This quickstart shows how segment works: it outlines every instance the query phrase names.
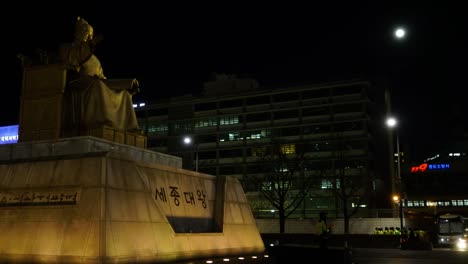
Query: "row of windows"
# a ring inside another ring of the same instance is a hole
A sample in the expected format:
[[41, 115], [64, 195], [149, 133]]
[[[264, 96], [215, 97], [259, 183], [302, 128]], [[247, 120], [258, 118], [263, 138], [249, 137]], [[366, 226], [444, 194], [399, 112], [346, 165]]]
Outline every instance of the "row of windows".
[[[353, 103], [332, 104], [328, 106], [326, 105], [322, 106], [304, 107], [302, 109], [298, 109], [283, 111], [279, 111], [273, 112], [275, 118], [290, 118], [299, 116], [300, 114], [299, 110], [301, 110], [303, 116], [309, 116], [326, 115], [331, 113], [335, 113], [337, 114], [341, 113], [358, 112], [365, 111], [364, 104], [361, 102], [351, 102]], [[156, 109], [148, 109], [146, 113], [144, 110], [138, 111], [137, 109], [136, 113], [138, 118], [144, 118], [145, 115], [152, 116], [168, 116], [168, 108], [158, 108]], [[213, 110], [217, 109], [216, 102], [207, 103], [199, 104], [195, 105], [195, 111], [202, 111]], [[224, 104], [220, 101], [220, 108], [227, 107], [233, 107], [237, 105], [230, 103], [228, 104]], [[255, 114], [250, 114], [252, 115], [247, 115], [246, 120], [255, 119]], [[269, 112], [261, 114], [266, 118], [270, 118]], [[285, 97], [277, 100], [281, 102], [289, 99]]]
[[414, 201], [407, 201], [406, 204], [407, 207], [451, 207], [464, 206], [468, 206], [468, 199], [458, 199], [456, 200], [440, 201], [436, 201], [434, 202], [422, 200]]
[[234, 131], [234, 132], [223, 133], [219, 135], [219, 141], [221, 142], [228, 141], [232, 141], [245, 140], [243, 139], [249, 140], [256, 139], [267, 138], [271, 136], [271, 130], [267, 129], [263, 129], [259, 130], [239, 132]]
[[[199, 120], [195, 121], [194, 126], [195, 128], [208, 127], [217, 126], [218, 124], [218, 119], [216, 118], [206, 118]], [[219, 120], [219, 124], [222, 125], [228, 125], [239, 124], [239, 116], [228, 116], [224, 117], [220, 117]]]
[[[256, 164], [245, 164], [245, 166], [239, 164], [230, 166], [219, 166], [222, 174], [259, 174], [269, 172], [272, 164], [265, 163], [262, 165]], [[311, 160], [307, 160], [304, 170], [318, 177], [315, 184], [316, 189], [329, 189], [333, 187], [333, 182], [329, 179], [324, 179], [319, 175], [315, 175], [315, 172], [323, 173], [324, 170], [330, 170], [332, 165], [333, 161], [328, 161], [326, 166], [316, 167], [317, 162]], [[348, 169], [365, 168], [360, 164], [364, 164], [367, 161], [361, 160], [344, 160], [343, 163], [346, 163], [346, 168]], [[215, 170], [217, 166], [202, 166], [206, 163], [200, 162], [200, 171], [207, 173], [211, 170]], [[233, 152], [229, 152], [228, 154], [220, 153], [221, 156], [226, 158], [231, 155], [235, 157], [242, 157], [242, 153], [239, 149], [237, 153]], [[337, 187], [340, 187], [340, 181], [337, 182]], [[216, 154], [212, 154], [212, 158], [215, 159]], [[338, 162], [334, 160], [335, 164]]]
[[[307, 126], [303, 126], [302, 134], [309, 134], [326, 133], [331, 131], [340, 132], [352, 131], [357, 130], [361, 130], [365, 128], [365, 122], [361, 120], [362, 121], [354, 121], [328, 124], [320, 124]], [[169, 128], [168, 124], [159, 123], [161, 124], [156, 124], [142, 125], [142, 129], [144, 130], [148, 129], [148, 133], [156, 133], [167, 132]], [[301, 134], [300, 127], [295, 126], [293, 127], [288, 127], [276, 129], [277, 136], [293, 136]], [[208, 127], [217, 125], [217, 119], [212, 118], [210, 119], [206, 119], [200, 120], [195, 123], [195, 128]], [[230, 125], [239, 123], [239, 118], [236, 116], [231, 116], [220, 119], [220, 125]], [[242, 138], [251, 139], [266, 137], [272, 134], [266, 130], [263, 131], [265, 131], [256, 136], [250, 135], [247, 134], [256, 134], [253, 132], [244, 132], [248, 135], [238, 137]], [[173, 127], [177, 130], [182, 130], [187, 132], [191, 131], [190, 124], [186, 123], [176, 123]], [[222, 141], [227, 141], [224, 137]], [[235, 132], [238, 133], [245, 133], [243, 132]], [[233, 140], [240, 140], [238, 139], [230, 139]]]
[[[333, 189], [333, 181], [329, 179], [323, 179], [322, 178], [321, 183], [320, 189]], [[338, 179], [336, 179], [336, 188], [340, 188], [340, 180]]]
[[[285, 93], [270, 95], [251, 97], [245, 99], [245, 104], [248, 106], [274, 103], [292, 101], [298, 101], [301, 97], [304, 99], [313, 99], [325, 97], [346, 95], [357, 94], [361, 94], [363, 90], [363, 86], [358, 85], [351, 86], [335, 87], [332, 89], [317, 89], [299, 92], [291, 93]], [[217, 102], [209, 102], [205, 103], [195, 104], [195, 111], [203, 111], [214, 110], [218, 108], [243, 107], [243, 99], [233, 99], [231, 100], [219, 101], [219, 107]]]
[[143, 132], [144, 130], [145, 132], [146, 128], [148, 133], [154, 133], [167, 132], [168, 130], [168, 125], [166, 124], [151, 124], [149, 125], [142, 125]]

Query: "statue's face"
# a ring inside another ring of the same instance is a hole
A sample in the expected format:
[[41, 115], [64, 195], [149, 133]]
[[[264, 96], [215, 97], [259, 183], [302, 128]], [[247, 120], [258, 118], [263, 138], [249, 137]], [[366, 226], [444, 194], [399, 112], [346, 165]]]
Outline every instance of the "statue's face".
[[84, 42], [91, 40], [93, 37], [94, 31], [92, 27], [91, 26], [87, 26], [83, 28], [77, 32], [75, 37], [77, 41]]
[[94, 38], [93, 37], [94, 31], [92, 27], [89, 27], [88, 35], [88, 39], [86, 40], [90, 40]]

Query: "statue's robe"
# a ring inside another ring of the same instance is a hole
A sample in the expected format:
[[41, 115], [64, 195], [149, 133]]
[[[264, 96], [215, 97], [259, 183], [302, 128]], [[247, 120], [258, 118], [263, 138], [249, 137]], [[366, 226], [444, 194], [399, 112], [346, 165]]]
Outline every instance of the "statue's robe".
[[132, 95], [134, 91], [138, 89], [138, 82], [134, 79], [130, 79], [108, 80], [104, 75], [101, 64], [97, 57], [93, 54], [91, 46], [87, 43], [83, 43], [80, 45], [72, 45], [61, 48], [61, 58], [64, 64], [71, 69], [76, 71], [76, 76], [69, 81], [66, 91], [65, 112], [65, 121], [66, 127], [73, 129], [84, 130], [98, 128], [105, 126], [111, 127], [115, 129], [134, 132], [139, 131], [136, 115], [133, 106]]

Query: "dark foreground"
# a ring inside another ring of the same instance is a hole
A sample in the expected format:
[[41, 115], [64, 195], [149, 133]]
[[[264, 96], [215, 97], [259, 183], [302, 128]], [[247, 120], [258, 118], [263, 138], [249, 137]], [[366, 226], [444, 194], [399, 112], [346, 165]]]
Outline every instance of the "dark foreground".
[[267, 249], [263, 254], [243, 256], [234, 256], [205, 259], [181, 261], [172, 264], [205, 264], [210, 263], [217, 264], [221, 263], [238, 264], [278, 264], [297, 263], [297, 260], [327, 259], [328, 263], [352, 263], [352, 251], [341, 248], [330, 248], [325, 250], [317, 248], [318, 247], [307, 245], [296, 245], [279, 245], [267, 248]]
[[268, 252], [255, 256], [231, 257], [184, 261], [176, 264], [204, 264], [208, 263], [219, 264], [242, 264], [281, 264], [304, 263], [315, 263], [325, 260], [326, 263], [367, 264], [436, 264], [440, 263], [449, 264], [466, 264], [468, 259], [468, 251], [442, 248], [436, 248], [433, 250], [407, 250], [384, 248], [385, 249], [373, 248], [354, 248], [351, 250], [344, 250], [344, 248], [330, 248], [326, 250], [321, 250], [315, 246], [311, 245], [289, 244], [283, 244], [268, 248]]

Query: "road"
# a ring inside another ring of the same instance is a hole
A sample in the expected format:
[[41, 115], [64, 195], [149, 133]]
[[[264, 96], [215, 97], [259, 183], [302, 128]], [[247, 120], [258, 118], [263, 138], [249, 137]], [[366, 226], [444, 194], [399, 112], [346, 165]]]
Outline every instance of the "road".
[[447, 249], [421, 250], [380, 249], [372, 248], [353, 248], [351, 256], [347, 255], [343, 249], [332, 247], [325, 251], [318, 249], [316, 246], [292, 244], [271, 248], [269, 254], [264, 255], [260, 254], [254, 258], [248, 255], [242, 257], [242, 259], [234, 256], [226, 257], [211, 258], [209, 263], [207, 259], [203, 259], [177, 262], [172, 264], [204, 264], [208, 263], [219, 264], [223, 263], [238, 264], [280, 264], [303, 263], [318, 263], [341, 264], [436, 264], [440, 263], [445, 264], [468, 264], [468, 251], [454, 251]]
[[458, 251], [447, 249], [433, 249], [432, 251], [424, 250], [411, 250], [389, 249], [367, 249], [359, 248], [352, 250], [352, 262], [356, 264], [424, 264], [433, 264], [438, 263], [449, 264], [468, 263], [468, 251]]

